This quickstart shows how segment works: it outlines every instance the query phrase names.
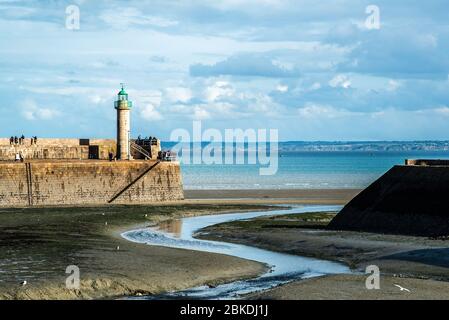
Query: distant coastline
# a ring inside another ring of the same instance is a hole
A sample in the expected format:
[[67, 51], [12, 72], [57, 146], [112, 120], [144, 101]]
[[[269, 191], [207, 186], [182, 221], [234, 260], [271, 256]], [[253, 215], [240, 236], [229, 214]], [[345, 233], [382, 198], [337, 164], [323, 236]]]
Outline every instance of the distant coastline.
[[[401, 152], [410, 151], [449, 151], [449, 140], [423, 140], [421, 141], [286, 141], [278, 142], [278, 150], [281, 152], [310, 152], [321, 151], [327, 152], [359, 151], [374, 152], [393, 151]], [[169, 149], [176, 145], [176, 142], [164, 141], [166, 142], [162, 142], [164, 149]], [[200, 145], [200, 143], [191, 143], [192, 149]], [[211, 142], [201, 142], [201, 146], [209, 145]], [[239, 148], [243, 147], [243, 144], [235, 144]], [[245, 146], [245, 150], [251, 147]], [[220, 142], [215, 145], [220, 145]]]
[[[405, 163], [405, 159], [449, 159], [449, 142], [413, 142], [397, 144], [390, 142], [379, 142], [368, 145], [359, 143], [347, 144], [326, 142], [321, 145], [302, 142], [288, 143], [282, 142], [279, 146], [277, 169], [276, 175], [266, 176], [259, 175], [259, 165], [246, 163], [241, 165], [231, 164], [186, 164], [181, 161], [184, 190], [231, 190], [254, 189], [259, 190], [268, 189], [272, 190], [299, 189], [364, 189], [395, 165], [401, 165]], [[240, 152], [251, 147], [251, 146], [237, 146], [234, 148]]]

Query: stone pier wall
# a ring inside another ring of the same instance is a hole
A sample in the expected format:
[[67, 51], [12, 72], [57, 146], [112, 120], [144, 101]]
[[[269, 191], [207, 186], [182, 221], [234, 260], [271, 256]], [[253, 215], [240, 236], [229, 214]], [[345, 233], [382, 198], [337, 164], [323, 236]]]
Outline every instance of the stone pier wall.
[[[449, 193], [449, 166], [407, 165], [409, 166], [395, 166], [350, 201], [330, 223], [328, 228], [332, 230], [344, 230], [407, 235], [432, 237], [443, 236], [449, 236], [449, 204], [447, 200]], [[427, 164], [433, 162], [426, 160]]]
[[101, 161], [33, 161], [22, 163], [0, 163], [0, 206], [5, 207], [23, 206], [70, 205], [94, 205], [112, 203], [128, 204], [137, 203], [152, 203], [164, 201], [182, 200], [184, 196], [179, 163], [172, 162], [140, 161], [119, 161], [115, 162]]
[[112, 139], [52, 139], [38, 138], [37, 144], [32, 143], [30, 138], [26, 138], [22, 144], [10, 144], [9, 139], [4, 138], [0, 138], [0, 161], [10, 161], [14, 160], [17, 153], [20, 153], [26, 160], [33, 159], [89, 159], [89, 146], [93, 146], [98, 147], [98, 159], [108, 159], [109, 152], [116, 153], [116, 141]]

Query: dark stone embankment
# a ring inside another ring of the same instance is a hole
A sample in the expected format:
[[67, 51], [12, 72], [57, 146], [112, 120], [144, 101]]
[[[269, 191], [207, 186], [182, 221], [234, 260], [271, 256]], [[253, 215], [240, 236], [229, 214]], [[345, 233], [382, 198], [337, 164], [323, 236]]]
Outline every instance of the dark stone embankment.
[[395, 166], [380, 178], [350, 201], [331, 222], [327, 228], [333, 230], [345, 230], [433, 237], [449, 236], [449, 166]]

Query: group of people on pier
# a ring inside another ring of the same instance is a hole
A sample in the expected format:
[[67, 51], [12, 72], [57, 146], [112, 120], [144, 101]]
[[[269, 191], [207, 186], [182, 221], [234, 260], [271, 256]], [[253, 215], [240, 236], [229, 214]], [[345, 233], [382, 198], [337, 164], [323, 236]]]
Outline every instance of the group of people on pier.
[[169, 150], [167, 151], [159, 151], [158, 154], [158, 160], [165, 161], [176, 161], [176, 153]]
[[155, 137], [151, 137], [153, 136], [143, 138], [139, 135], [136, 141], [135, 141], [137, 145], [142, 146], [146, 146], [157, 145], [158, 139]]
[[[10, 145], [23, 145], [25, 141], [26, 137], [22, 134], [20, 137], [16, 136], [11, 136], [10, 139]], [[31, 140], [31, 145], [36, 144], [37, 144], [37, 136], [34, 136], [30, 138]]]

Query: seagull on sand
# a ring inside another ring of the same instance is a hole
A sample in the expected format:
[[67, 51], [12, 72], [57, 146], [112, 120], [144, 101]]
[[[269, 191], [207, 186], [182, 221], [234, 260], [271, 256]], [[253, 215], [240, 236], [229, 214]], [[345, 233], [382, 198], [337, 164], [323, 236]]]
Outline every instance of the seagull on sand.
[[118, 252], [120, 250], [120, 246], [117, 246], [116, 249]]
[[26, 286], [27, 282], [26, 280], [22, 281], [21, 284], [22, 286]]
[[105, 222], [105, 226], [109, 225], [108, 224], [108, 222]]
[[401, 286], [397, 284], [395, 284], [393, 285], [397, 287], [401, 290], [399, 291], [405, 291], [410, 293], [411, 291], [408, 289]]

